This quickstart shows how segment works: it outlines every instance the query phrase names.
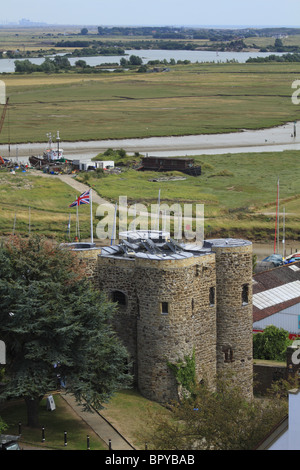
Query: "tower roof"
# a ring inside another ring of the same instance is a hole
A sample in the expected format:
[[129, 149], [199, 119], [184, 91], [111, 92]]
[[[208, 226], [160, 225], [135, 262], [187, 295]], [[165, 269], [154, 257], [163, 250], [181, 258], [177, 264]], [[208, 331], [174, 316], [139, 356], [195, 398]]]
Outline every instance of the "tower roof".
[[170, 233], [158, 230], [147, 230], [145, 231], [140, 230], [136, 231], [120, 232], [120, 244], [102, 248], [100, 256], [105, 257], [140, 258], [145, 258], [155, 260], [176, 260], [204, 255], [213, 253], [213, 247], [230, 247], [251, 245], [251, 242], [239, 239], [216, 239], [195, 243], [187, 243], [179, 242], [170, 238]]

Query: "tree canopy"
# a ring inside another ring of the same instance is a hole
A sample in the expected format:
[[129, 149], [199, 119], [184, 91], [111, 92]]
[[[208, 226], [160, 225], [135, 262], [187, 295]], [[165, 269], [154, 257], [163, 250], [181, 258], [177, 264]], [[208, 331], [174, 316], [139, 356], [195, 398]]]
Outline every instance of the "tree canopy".
[[157, 412], [151, 412], [148, 425], [142, 432], [142, 438], [147, 441], [149, 448], [159, 450], [254, 450], [258, 444], [287, 413], [287, 401], [280, 393], [275, 391], [266, 400], [246, 400], [239, 386], [237, 386], [231, 373], [217, 376], [216, 390], [209, 389], [205, 383], [196, 385], [190, 395], [183, 397], [182, 401], [169, 406], [170, 415]]
[[289, 333], [282, 328], [278, 328], [273, 325], [270, 325], [265, 328], [264, 332], [255, 333], [253, 337], [253, 355], [254, 359], [262, 359], [271, 360], [286, 361], [286, 355], [287, 347], [292, 344], [292, 340], [289, 339]]
[[130, 378], [125, 367], [127, 360], [127, 351], [118, 341], [110, 325], [110, 321], [115, 311], [115, 306], [107, 301], [103, 294], [93, 288], [92, 283], [85, 276], [85, 266], [74, 253], [57, 245], [49, 240], [37, 237], [25, 239], [14, 237], [0, 248], [0, 338], [6, 342], [5, 388], [0, 392], [2, 397], [21, 397], [26, 400], [28, 412], [28, 424], [32, 426], [38, 425], [37, 407], [40, 400], [46, 393], [57, 388], [58, 377], [65, 384], [67, 393], [72, 393], [88, 410], [92, 407], [99, 409], [118, 388], [128, 385]]

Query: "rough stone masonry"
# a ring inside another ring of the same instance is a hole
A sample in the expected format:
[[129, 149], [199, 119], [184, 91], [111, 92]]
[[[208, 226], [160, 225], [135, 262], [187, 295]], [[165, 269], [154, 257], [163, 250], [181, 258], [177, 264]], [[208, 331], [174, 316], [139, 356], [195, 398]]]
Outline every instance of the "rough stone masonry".
[[115, 330], [127, 348], [133, 368], [133, 373], [138, 389], [145, 397], [162, 403], [179, 398], [181, 387], [168, 364], [183, 361], [185, 357], [194, 355], [197, 381], [205, 380], [210, 387], [214, 388], [217, 371], [232, 370], [246, 397], [252, 397], [253, 384], [252, 337], [252, 245], [249, 241], [237, 239], [218, 239], [205, 241], [201, 246], [178, 244], [169, 239], [167, 234], [153, 231], [145, 232], [136, 232], [126, 232], [118, 245], [102, 248], [93, 267], [95, 271], [94, 283], [100, 290], [105, 291], [109, 299], [118, 304], [118, 310], [113, 322]]

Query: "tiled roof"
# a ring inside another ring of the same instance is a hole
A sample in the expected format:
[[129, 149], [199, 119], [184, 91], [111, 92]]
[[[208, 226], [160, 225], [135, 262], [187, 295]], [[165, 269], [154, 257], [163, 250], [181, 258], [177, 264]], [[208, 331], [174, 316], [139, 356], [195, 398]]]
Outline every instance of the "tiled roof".
[[292, 306], [300, 302], [300, 262], [290, 264], [281, 266], [268, 271], [258, 273], [253, 276], [253, 321], [255, 322], [274, 314], [282, 310]]

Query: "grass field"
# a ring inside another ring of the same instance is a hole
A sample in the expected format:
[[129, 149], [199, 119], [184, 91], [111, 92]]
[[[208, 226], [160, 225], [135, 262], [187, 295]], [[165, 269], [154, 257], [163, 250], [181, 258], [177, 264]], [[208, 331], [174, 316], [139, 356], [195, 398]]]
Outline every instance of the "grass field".
[[[107, 446], [97, 434], [81, 419], [73, 411], [60, 394], [53, 394], [56, 409], [50, 413], [46, 408], [46, 398], [43, 399], [40, 405], [39, 420], [41, 427], [36, 429], [31, 429], [26, 426], [27, 419], [26, 408], [24, 400], [16, 400], [2, 404], [0, 408], [1, 417], [8, 426], [4, 433], [18, 435], [20, 422], [22, 435], [20, 443], [20, 447], [51, 450], [87, 450], [87, 434], [90, 437], [90, 450], [107, 450]], [[134, 390], [132, 389], [116, 392], [100, 413], [136, 448], [142, 451], [145, 447], [145, 430], [150, 433], [149, 424], [154, 413], [167, 416], [169, 412], [163, 407], [157, 403], [147, 400]], [[42, 425], [45, 429], [45, 442], [42, 443]], [[67, 446], [64, 446], [64, 431], [67, 431]]]
[[[30, 428], [26, 426], [27, 420], [26, 408], [24, 400], [17, 400], [8, 402], [1, 406], [1, 416], [8, 427], [5, 431], [5, 434], [18, 435], [19, 431], [19, 423], [21, 423], [21, 433], [20, 448], [26, 448], [40, 450], [44, 449], [49, 450], [87, 450], [87, 436], [89, 436], [90, 450], [107, 450], [107, 446], [84, 421], [79, 418], [60, 395], [56, 394], [54, 398], [56, 409], [50, 412], [46, 408], [46, 398], [41, 401], [40, 405], [39, 416], [40, 428]], [[42, 427], [45, 427], [45, 441], [42, 443]], [[67, 446], [64, 445], [64, 436], [65, 430], [67, 433]]]
[[55, 75], [34, 74], [30, 75], [2, 75], [2, 79], [6, 84], [7, 94], [10, 98], [10, 104], [0, 138], [0, 143], [44, 142], [46, 133], [60, 130], [62, 141], [133, 138], [138, 137], [180, 135], [228, 132], [243, 129], [253, 129], [270, 127], [300, 118], [300, 106], [293, 105], [291, 99], [292, 90], [291, 86], [300, 70], [299, 64], [193, 64], [186, 66], [173, 66], [168, 73], [139, 74], [135, 72], [92, 74], [67, 73]]
[[[73, 242], [76, 232], [76, 208], [70, 208], [68, 207], [76, 198], [79, 194], [69, 186], [55, 178], [39, 176], [33, 176], [28, 173], [17, 172], [14, 176], [6, 170], [0, 172], [0, 190], [2, 201], [0, 213], [0, 234], [6, 236], [12, 234], [14, 229], [14, 234], [32, 234], [36, 233], [43, 234], [63, 240], [68, 240], [67, 227], [68, 229], [69, 216], [71, 213], [71, 234]], [[88, 206], [81, 206], [79, 211], [80, 231], [83, 238], [89, 235], [89, 226], [90, 214]]]
[[299, 152], [286, 151], [282, 152], [216, 155], [204, 155], [195, 158], [195, 163], [202, 165], [202, 175], [197, 177], [187, 176], [185, 180], [175, 181], [153, 182], [149, 180], [163, 175], [152, 172], [138, 172], [134, 170], [128, 170], [120, 175], [109, 175], [102, 179], [90, 178], [89, 182], [100, 195], [113, 202], [118, 202], [119, 195], [126, 196], [129, 204], [140, 203], [149, 205], [157, 202], [159, 188], [162, 204], [185, 203], [204, 204], [205, 226], [205, 236], [241, 236], [256, 240], [268, 240], [274, 236], [276, 213], [277, 183], [278, 177], [280, 184], [280, 213], [285, 209], [286, 215], [286, 237], [292, 239], [299, 239], [300, 207], [299, 203], [300, 197], [299, 189], [300, 167], [298, 162]]
[[[280, 220], [282, 225], [282, 214], [285, 209], [286, 239], [299, 239], [300, 207], [299, 203], [300, 197], [299, 187], [300, 167], [298, 163], [299, 153], [290, 151], [280, 152], [216, 155], [204, 155], [195, 158], [195, 163], [202, 165], [202, 175], [197, 177], [186, 176], [186, 180], [155, 182], [149, 180], [164, 175], [150, 172], [138, 172], [132, 169], [127, 169], [119, 175], [108, 175], [102, 178], [94, 178], [91, 172], [87, 183], [102, 197], [113, 203], [119, 202], [119, 196], [126, 196], [129, 206], [139, 202], [149, 207], [157, 202], [159, 188], [161, 192], [161, 204], [185, 203], [204, 204], [205, 226], [205, 237], [216, 236], [243, 236], [253, 241], [273, 239], [276, 214], [277, 178], [280, 183]], [[79, 195], [73, 189], [54, 177], [33, 176], [30, 172], [13, 175], [4, 170], [0, 175], [2, 203], [0, 214], [0, 234], [5, 235], [11, 234], [15, 223], [15, 233], [29, 234], [29, 219], [31, 233], [44, 233], [62, 240], [67, 240], [67, 225], [71, 213], [71, 240], [75, 238], [76, 209], [67, 207]], [[88, 238], [90, 234], [90, 214], [88, 206], [80, 206], [79, 211], [81, 239]], [[95, 235], [99, 220], [95, 217], [94, 222]], [[97, 208], [95, 203], [93, 207], [95, 215]]]
[[[45, 142], [47, 132], [59, 130], [62, 141], [198, 134], [205, 133], [212, 134], [216, 133], [269, 127], [300, 119], [300, 106], [293, 105], [291, 100], [292, 84], [300, 72], [300, 65], [296, 63], [259, 64], [204, 64], [176, 65], [167, 73], [139, 74], [135, 72], [94, 74], [65, 73], [53, 75], [38, 74], [26, 75], [9, 74], [1, 77], [6, 83], [10, 104], [0, 139], [0, 143]], [[196, 202], [205, 204], [205, 219], [206, 235], [230, 236], [238, 234], [253, 239], [263, 240], [273, 238], [274, 227], [277, 177], [280, 178], [281, 208], [286, 207], [286, 237], [297, 239], [300, 213], [298, 206], [299, 191], [297, 184], [299, 180], [298, 154], [291, 152], [277, 153], [267, 153], [196, 157], [196, 161], [202, 165], [203, 173], [199, 178], [188, 177], [185, 181], [167, 182], [160, 185], [162, 202]], [[4, 172], [1, 176], [2, 209], [0, 213], [1, 233], [6, 235], [12, 232], [14, 224], [17, 233], [40, 232], [66, 238], [70, 210], [68, 206], [76, 196], [70, 188], [51, 178], [33, 179], [27, 173], [12, 176]], [[129, 170], [120, 176], [114, 175], [89, 181], [101, 196], [115, 203], [120, 195], [128, 196], [129, 202], [157, 202], [158, 184], [147, 181], [155, 175]], [[87, 207], [80, 211], [80, 227], [82, 238], [89, 236], [89, 216]], [[75, 214], [73, 208], [71, 225], [74, 236]]]

